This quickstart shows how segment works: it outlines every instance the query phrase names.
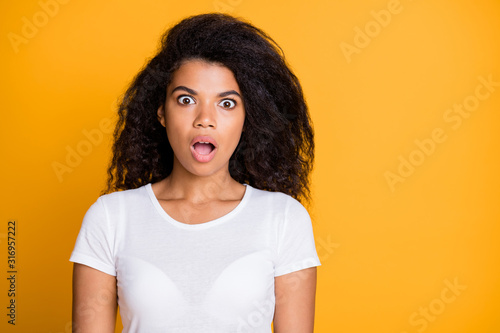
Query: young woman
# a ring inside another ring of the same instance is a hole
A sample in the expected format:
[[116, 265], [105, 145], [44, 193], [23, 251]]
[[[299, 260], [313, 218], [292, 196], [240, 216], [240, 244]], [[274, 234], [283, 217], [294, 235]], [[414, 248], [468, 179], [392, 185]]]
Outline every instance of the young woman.
[[309, 178], [314, 154], [313, 133], [308, 112], [298, 80], [288, 67], [280, 49], [268, 35], [248, 23], [223, 14], [206, 14], [185, 19], [165, 33], [158, 53], [137, 76], [126, 93], [120, 106], [107, 189], [86, 213], [70, 260], [74, 262], [73, 291], [73, 332], [113, 332], [118, 304], [125, 332], [271, 332], [271, 322], [276, 333], [313, 332], [317, 257], [309, 215], [301, 203], [309, 199]]

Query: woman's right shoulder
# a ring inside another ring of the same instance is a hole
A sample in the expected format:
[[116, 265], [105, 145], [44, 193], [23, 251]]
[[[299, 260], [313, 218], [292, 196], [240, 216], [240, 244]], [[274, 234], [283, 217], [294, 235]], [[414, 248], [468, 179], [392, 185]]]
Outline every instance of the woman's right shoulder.
[[139, 208], [144, 206], [148, 199], [149, 201], [146, 185], [137, 188], [113, 192], [99, 196], [93, 204], [92, 203], [85, 214], [84, 221], [89, 220], [96, 220], [99, 224], [104, 219], [115, 219]]
[[147, 184], [135, 189], [130, 189], [117, 191], [110, 193], [102, 195], [96, 200], [95, 204], [101, 202], [105, 206], [113, 206], [120, 205], [118, 206], [129, 205], [139, 202], [143, 200], [148, 197], [147, 188], [151, 184]]

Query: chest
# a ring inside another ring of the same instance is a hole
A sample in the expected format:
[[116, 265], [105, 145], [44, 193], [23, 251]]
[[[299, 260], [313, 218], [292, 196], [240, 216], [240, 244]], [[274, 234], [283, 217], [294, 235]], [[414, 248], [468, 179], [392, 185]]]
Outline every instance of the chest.
[[[215, 230], [204, 232], [182, 232], [167, 228], [162, 231], [150, 231], [146, 242], [131, 241], [118, 252], [117, 282], [120, 310], [132, 320], [157, 325], [163, 329], [184, 323], [202, 322], [215, 322], [233, 328], [257, 313], [270, 324], [274, 310], [274, 271], [275, 261], [272, 237], [255, 229], [242, 227], [239, 232], [219, 232]], [[146, 234], [142, 231], [136, 239], [144, 238]]]

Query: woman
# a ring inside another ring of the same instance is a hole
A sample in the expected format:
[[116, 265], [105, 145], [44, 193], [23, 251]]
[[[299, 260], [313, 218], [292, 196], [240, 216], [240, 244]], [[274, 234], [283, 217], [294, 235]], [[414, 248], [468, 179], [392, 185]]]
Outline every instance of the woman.
[[136, 77], [126, 93], [120, 106], [107, 188], [86, 214], [70, 260], [74, 262], [73, 293], [73, 331], [78, 332], [114, 332], [118, 303], [125, 332], [271, 332], [271, 321], [276, 333], [313, 332], [316, 268], [320, 263], [316, 252], [309, 215], [299, 201], [309, 199], [308, 177], [313, 163], [313, 132], [299, 82], [286, 65], [281, 50], [265, 33], [245, 22], [223, 14], [205, 14], [183, 20], [164, 35], [159, 52]]

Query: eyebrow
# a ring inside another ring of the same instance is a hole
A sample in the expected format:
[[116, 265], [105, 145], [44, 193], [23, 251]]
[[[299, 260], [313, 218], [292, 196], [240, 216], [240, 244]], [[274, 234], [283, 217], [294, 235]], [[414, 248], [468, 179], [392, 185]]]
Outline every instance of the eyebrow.
[[[171, 94], [172, 94], [176, 91], [180, 91], [179, 90], [188, 92], [188, 93], [193, 95], [197, 95], [197, 92], [194, 90], [184, 86], [178, 86], [172, 90]], [[218, 97], [226, 97], [230, 95], [235, 95], [241, 98], [241, 95], [237, 92], [234, 90], [230, 90], [228, 91], [222, 92], [218, 94]]]

